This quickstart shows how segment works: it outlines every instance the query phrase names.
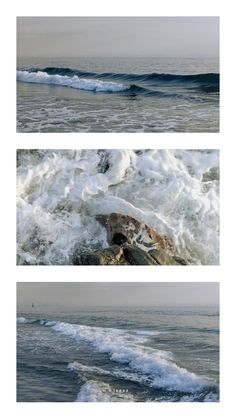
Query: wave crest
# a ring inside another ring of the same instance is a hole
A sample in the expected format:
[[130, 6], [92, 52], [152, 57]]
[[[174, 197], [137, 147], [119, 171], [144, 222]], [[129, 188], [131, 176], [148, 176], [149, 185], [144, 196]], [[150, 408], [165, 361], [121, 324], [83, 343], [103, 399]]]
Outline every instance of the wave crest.
[[77, 340], [83, 340], [92, 345], [98, 352], [109, 354], [111, 360], [119, 363], [128, 365], [131, 370], [148, 376], [149, 386], [157, 388], [164, 388], [170, 391], [177, 391], [191, 393], [198, 391], [207, 384], [206, 380], [188, 371], [184, 368], [178, 367], [172, 360], [172, 354], [168, 352], [155, 349], [142, 345], [148, 341], [148, 337], [132, 335], [128, 331], [110, 328], [91, 327], [87, 326], [71, 324], [62, 322], [58, 322], [51, 328], [55, 331], [71, 337]]
[[31, 72], [24, 70], [17, 70], [17, 80], [22, 82], [43, 84], [64, 86], [65, 87], [70, 87], [75, 89], [91, 91], [96, 92], [106, 92], [110, 93], [126, 91], [129, 87], [126, 86], [120, 83], [109, 82], [104, 82], [100, 80], [92, 79], [84, 79], [80, 78], [76, 75], [71, 76], [55, 74], [51, 75], [43, 71]]
[[[220, 78], [218, 73], [186, 74], [151, 73], [141, 74], [104, 72], [106, 73], [87, 72], [68, 68], [58, 67], [47, 67], [42, 69], [33, 68], [17, 70], [17, 80], [30, 83], [36, 83], [60, 85], [77, 89], [98, 92], [103, 92], [114, 93], [127, 91], [132, 94], [154, 94], [159, 95], [161, 93], [146, 87], [149, 86], [156, 87], [164, 85], [181, 85], [187, 89], [196, 89], [206, 93], [219, 92], [219, 88]], [[145, 87], [133, 83], [144, 83]]]

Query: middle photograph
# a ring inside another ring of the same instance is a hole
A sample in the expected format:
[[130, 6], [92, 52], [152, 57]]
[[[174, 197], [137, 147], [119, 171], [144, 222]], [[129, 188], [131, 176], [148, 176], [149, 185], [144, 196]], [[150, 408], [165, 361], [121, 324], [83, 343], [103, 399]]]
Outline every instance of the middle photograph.
[[17, 265], [219, 265], [219, 150], [162, 150], [101, 149], [97, 150], [66, 150], [18, 149], [17, 154]]

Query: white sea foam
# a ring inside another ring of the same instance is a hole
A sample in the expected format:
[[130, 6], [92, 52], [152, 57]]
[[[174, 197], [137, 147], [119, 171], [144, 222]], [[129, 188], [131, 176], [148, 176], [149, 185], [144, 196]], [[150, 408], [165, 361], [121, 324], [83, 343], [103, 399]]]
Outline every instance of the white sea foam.
[[84, 365], [76, 361], [75, 361], [68, 364], [68, 368], [72, 371], [76, 371], [92, 373], [100, 374], [105, 375], [112, 375], [112, 373], [108, 371], [98, 367], [94, 366], [90, 366]]
[[[121, 364], [126, 364], [129, 368], [129, 372], [124, 371], [119, 375], [116, 370], [113, 374], [128, 379], [130, 378], [136, 381], [138, 376], [132, 378], [132, 372], [140, 374], [139, 382], [145, 382], [153, 387], [166, 389], [172, 391], [180, 391], [190, 393], [194, 393], [207, 386], [207, 380], [176, 365], [172, 358], [172, 353], [151, 348], [147, 345], [149, 337], [134, 335], [128, 331], [111, 328], [91, 327], [82, 325], [78, 325], [61, 322], [57, 322], [52, 328], [55, 331], [71, 337], [79, 341], [81, 340], [90, 344], [97, 352], [109, 354], [111, 360]], [[80, 369], [85, 370], [92, 367], [85, 367], [78, 363], [73, 363], [69, 365], [71, 369]], [[99, 369], [99, 373], [105, 373]]]
[[79, 392], [75, 401], [78, 402], [107, 402], [111, 401], [109, 394], [111, 392], [109, 386], [103, 386], [102, 390], [99, 385], [94, 381], [89, 381], [82, 386]]
[[98, 382], [93, 380], [88, 381], [81, 387], [79, 392], [75, 401], [78, 402], [127, 402], [134, 401], [133, 395], [120, 392], [118, 390], [112, 388], [107, 384], [102, 382]]
[[55, 325], [56, 323], [56, 321], [46, 321], [45, 324], [45, 326], [50, 327]]
[[50, 75], [43, 71], [31, 72], [24, 70], [17, 70], [17, 80], [23, 82], [30, 83], [49, 84], [62, 86], [82, 90], [97, 92], [119, 92], [127, 90], [130, 87], [124, 85], [120, 83], [110, 82], [105, 82], [100, 80], [94, 79], [86, 79], [80, 78], [75, 75], [71, 77], [70, 76], [54, 75]]
[[[173, 240], [181, 255], [198, 264], [219, 264], [219, 183], [218, 179], [219, 155], [217, 150], [202, 151], [192, 150], [151, 150], [138, 154], [131, 150], [108, 150], [102, 153], [95, 150], [41, 151], [39, 159], [33, 153], [27, 157], [20, 159], [18, 170], [17, 196], [18, 218], [17, 234], [19, 263], [70, 264], [75, 247], [81, 252], [108, 246], [106, 231], [96, 220], [95, 215], [116, 212], [131, 216], [157, 230], [162, 234], [166, 234]], [[108, 170], [100, 168], [105, 159], [108, 163]]]
[[80, 373], [86, 373], [100, 375], [105, 376], [109, 376], [127, 380], [132, 381], [136, 383], [142, 383], [147, 385], [151, 385], [151, 381], [147, 376], [143, 375], [140, 375], [140, 373], [133, 372], [131, 371], [123, 370], [120, 367], [114, 368], [111, 371], [105, 370], [99, 367], [94, 366], [90, 366], [82, 364], [76, 361], [73, 362], [68, 364], [68, 368], [72, 371], [77, 371]]

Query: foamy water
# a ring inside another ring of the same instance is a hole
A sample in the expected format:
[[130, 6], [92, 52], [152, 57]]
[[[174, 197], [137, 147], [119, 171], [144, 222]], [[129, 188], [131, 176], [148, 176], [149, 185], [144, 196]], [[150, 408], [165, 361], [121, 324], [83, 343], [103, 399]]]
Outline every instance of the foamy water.
[[[131, 370], [142, 374], [141, 380], [139, 376], [138, 381], [144, 382], [148, 383], [151, 387], [164, 388], [170, 391], [181, 391], [191, 393], [198, 391], [207, 384], [195, 374], [188, 372], [185, 368], [180, 368], [171, 360], [172, 354], [165, 351], [154, 350], [142, 344], [148, 343], [150, 338], [146, 338], [130, 334], [120, 330], [74, 325], [59, 322], [53, 326], [53, 330], [71, 337], [77, 340], [84, 340], [92, 344], [97, 351], [103, 353], [108, 353], [112, 361], [123, 364], [128, 364]], [[81, 370], [80, 364], [73, 364], [73, 369]], [[129, 379], [132, 379], [132, 375], [128, 374]], [[121, 374], [124, 378], [125, 373]], [[135, 375], [134, 382], [137, 378]]]
[[[218, 375], [219, 362], [218, 355], [218, 315], [214, 308], [174, 308], [169, 309], [146, 309], [116, 310], [79, 312], [75, 314], [56, 314], [43, 318], [39, 315], [22, 313], [18, 319], [18, 380], [18, 390], [21, 395], [19, 401], [44, 401], [47, 397], [52, 401], [98, 402], [119, 401], [199, 401], [210, 402], [219, 400]], [[48, 384], [45, 389], [44, 383], [47, 376]], [[38, 390], [35, 394], [34, 382]], [[29, 382], [29, 375], [30, 368], [32, 371]]]
[[39, 150], [37, 151], [19, 151], [18, 156], [17, 185], [17, 235], [18, 263], [39, 264], [70, 264], [75, 250], [76, 254], [108, 247], [106, 231], [95, 218], [97, 214], [107, 214], [115, 212], [130, 216], [166, 235], [174, 242], [180, 254], [194, 264], [219, 264], [219, 154], [217, 150], [145, 150], [136, 152], [131, 150]]
[[77, 77], [76, 75], [72, 77], [67, 76], [55, 75], [50, 75], [42, 71], [38, 71], [34, 73], [24, 70], [17, 70], [17, 80], [23, 82], [43, 84], [52, 84], [61, 86], [70, 87], [75, 89], [92, 91], [97, 92], [119, 92], [127, 90], [128, 86], [126, 86], [120, 83], [105, 82], [98, 80], [85, 79]]

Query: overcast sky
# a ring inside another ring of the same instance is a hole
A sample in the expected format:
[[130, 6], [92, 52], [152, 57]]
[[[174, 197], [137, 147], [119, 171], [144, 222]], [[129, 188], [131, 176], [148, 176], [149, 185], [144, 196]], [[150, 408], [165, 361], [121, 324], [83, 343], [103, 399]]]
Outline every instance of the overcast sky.
[[215, 17], [17, 17], [17, 53], [18, 57], [116, 57], [205, 57], [219, 57], [219, 19]]
[[170, 305], [210, 305], [219, 303], [219, 288], [217, 283], [147, 283], [80, 283], [18, 283], [17, 288], [17, 292], [18, 310], [25, 310], [30, 309], [33, 301], [36, 309], [40, 310], [47, 307], [53, 310], [62, 306], [69, 310], [76, 307], [97, 306], [105, 307], [108, 306], [147, 306]]

